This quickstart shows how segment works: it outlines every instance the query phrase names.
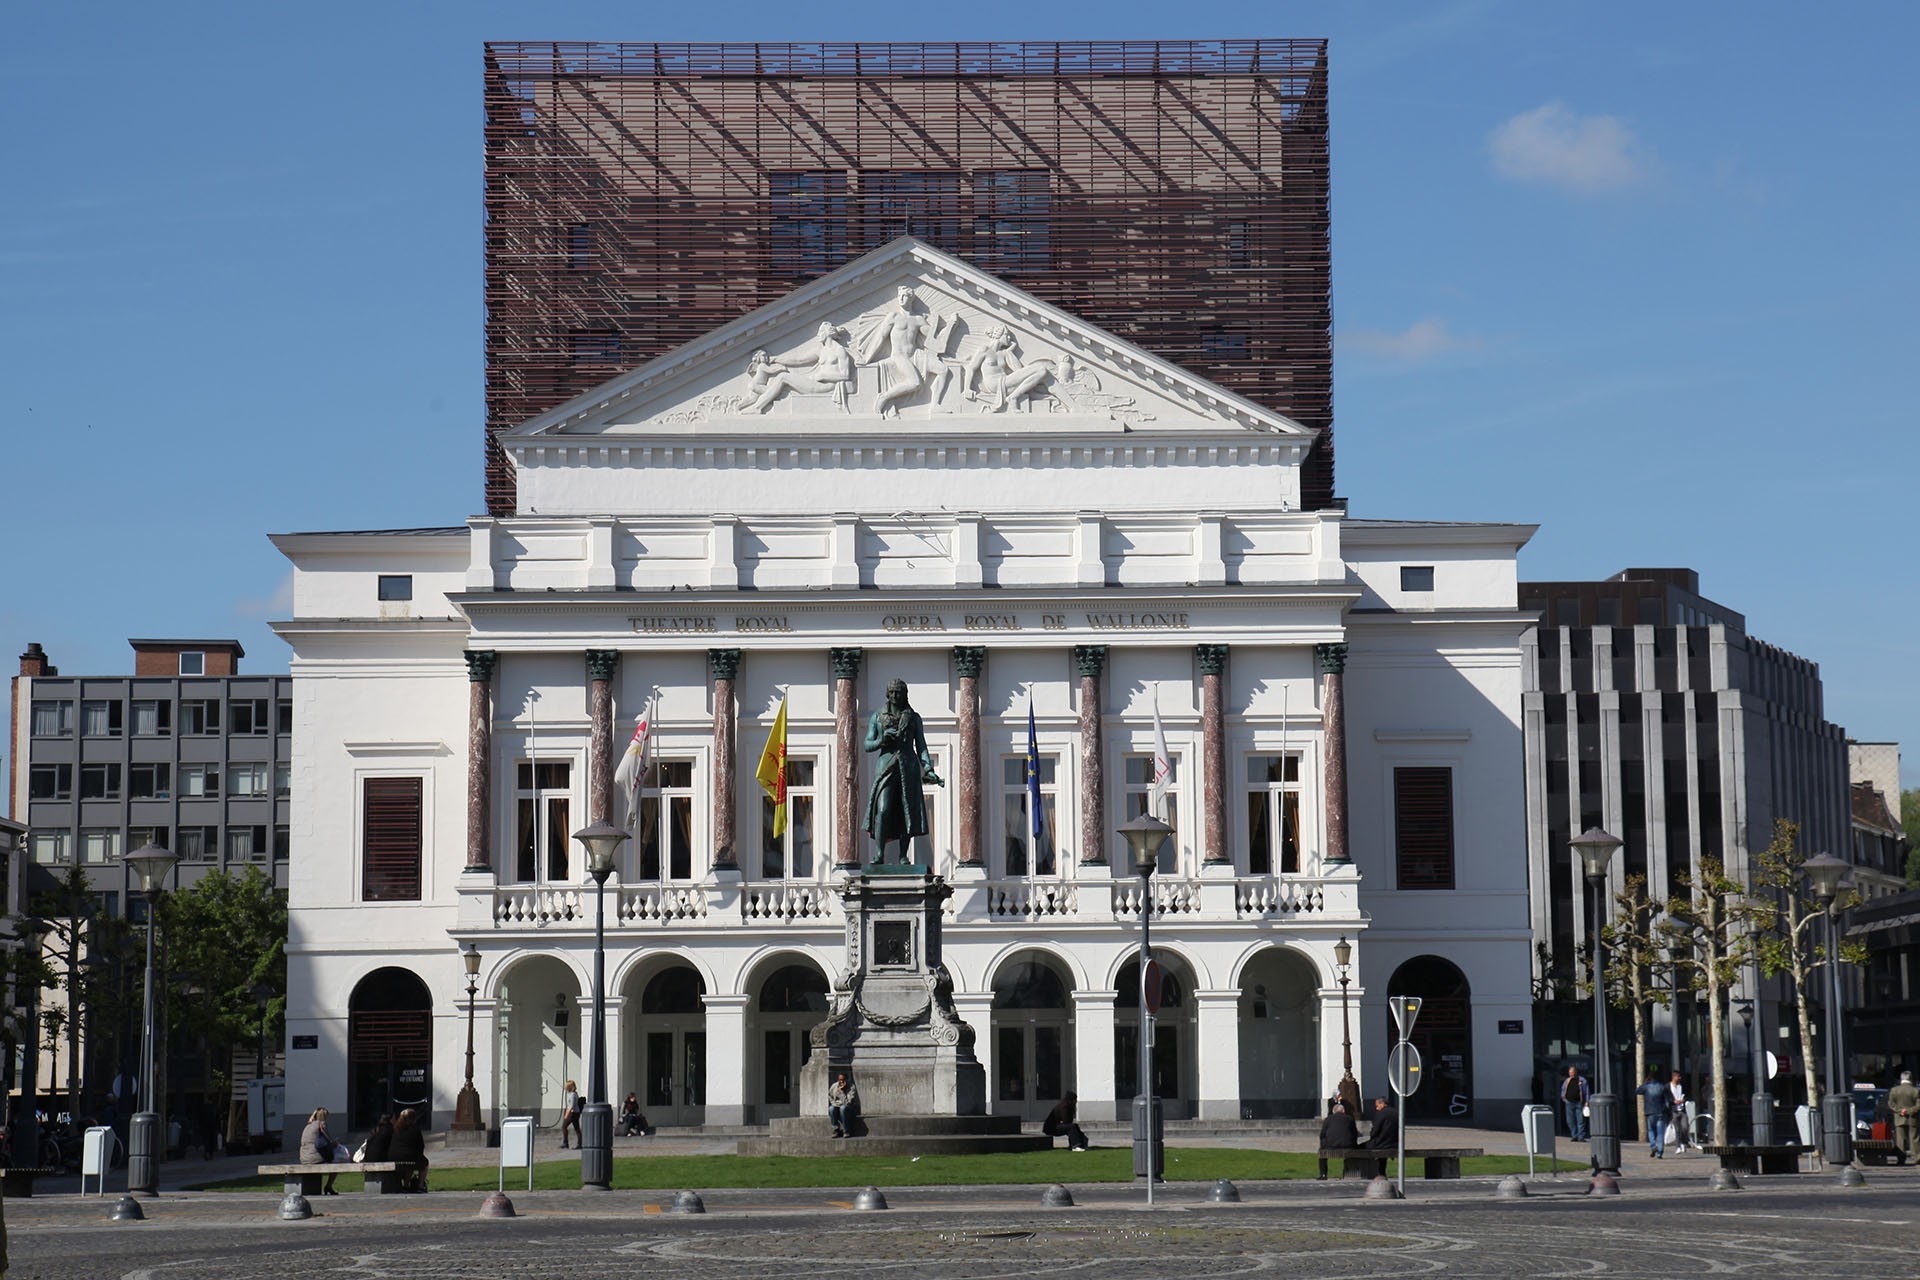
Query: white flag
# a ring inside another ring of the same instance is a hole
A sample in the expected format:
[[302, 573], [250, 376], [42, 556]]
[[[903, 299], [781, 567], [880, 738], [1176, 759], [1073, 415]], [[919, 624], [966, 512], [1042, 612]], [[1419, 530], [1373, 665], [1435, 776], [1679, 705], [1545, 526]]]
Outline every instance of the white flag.
[[637, 818], [640, 791], [646, 770], [646, 757], [650, 736], [650, 701], [647, 709], [637, 716], [634, 733], [615, 774], [615, 781], [627, 797], [629, 828]]
[[1153, 696], [1153, 776], [1149, 792], [1149, 812], [1165, 822], [1165, 799], [1173, 781], [1173, 764], [1166, 743], [1157, 705], [1157, 684]]

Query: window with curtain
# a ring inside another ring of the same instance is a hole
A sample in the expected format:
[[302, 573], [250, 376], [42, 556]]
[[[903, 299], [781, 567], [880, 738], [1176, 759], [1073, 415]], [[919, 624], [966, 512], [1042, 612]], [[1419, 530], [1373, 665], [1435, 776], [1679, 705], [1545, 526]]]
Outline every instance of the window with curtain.
[[1300, 755], [1258, 754], [1247, 759], [1248, 875], [1291, 874], [1300, 872]]

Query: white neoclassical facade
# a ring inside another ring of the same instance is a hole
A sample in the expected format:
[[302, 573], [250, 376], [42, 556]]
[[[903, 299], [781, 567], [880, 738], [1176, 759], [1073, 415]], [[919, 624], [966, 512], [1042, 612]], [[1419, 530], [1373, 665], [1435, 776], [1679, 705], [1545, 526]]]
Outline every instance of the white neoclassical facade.
[[[895, 677], [907, 683], [939, 775], [916, 854], [954, 886], [943, 933], [959, 1011], [975, 1027], [992, 1110], [1039, 1117], [1068, 1089], [1096, 1119], [1136, 1090], [1136, 952], [1146, 908], [1169, 983], [1154, 1035], [1155, 1083], [1175, 1117], [1236, 1119], [1315, 1114], [1343, 1072], [1342, 991], [1334, 943], [1351, 939], [1351, 1056], [1363, 1089], [1384, 1092], [1388, 994], [1422, 994], [1427, 1083], [1411, 1110], [1509, 1123], [1528, 1090], [1531, 1040], [1519, 637], [1515, 560], [1530, 527], [1363, 520], [1299, 506], [1298, 470], [1313, 433], [916, 241], [900, 240], [514, 431], [504, 440], [517, 470], [519, 512], [450, 529], [294, 534], [274, 539], [295, 566], [294, 617], [281, 625], [296, 675], [288, 1114], [326, 1104], [359, 1126], [388, 1101], [427, 1103], [444, 1126], [465, 1076], [468, 1006], [461, 946], [479, 947], [473, 1071], [488, 1121], [528, 1112], [551, 1124], [566, 1079], [586, 1080], [595, 894], [570, 833], [602, 815], [634, 830], [605, 889], [609, 1080], [660, 1124], [749, 1125], [797, 1110], [799, 1069], [845, 953], [837, 877], [867, 858], [865, 722]], [[1157, 715], [1175, 771], [1166, 813], [1178, 831], [1145, 900], [1114, 829], [1148, 802]], [[782, 698], [788, 707], [790, 828], [776, 839], [755, 769]], [[649, 711], [648, 766], [636, 805], [610, 781], [641, 711]], [[1025, 776], [1030, 721], [1038, 757], [1039, 824]]]

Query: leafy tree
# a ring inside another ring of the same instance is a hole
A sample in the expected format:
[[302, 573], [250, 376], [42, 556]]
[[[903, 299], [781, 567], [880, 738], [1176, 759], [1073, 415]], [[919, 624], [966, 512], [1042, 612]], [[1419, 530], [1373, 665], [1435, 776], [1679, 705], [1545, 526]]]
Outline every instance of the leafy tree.
[[[64, 1005], [43, 1009], [40, 1016], [45, 1049], [56, 1063], [64, 1031], [67, 1057], [67, 1112], [76, 1116], [81, 1115], [80, 1037], [84, 1013], [90, 1010], [86, 954], [98, 907], [84, 867], [70, 862], [52, 887], [32, 896], [28, 911], [46, 920], [49, 926], [44, 946], [46, 955], [43, 988], [64, 993]], [[39, 1082], [47, 1093], [58, 1093], [58, 1080]]]
[[[285, 1009], [287, 916], [286, 901], [260, 869], [250, 866], [236, 876], [223, 870], [203, 876], [188, 888], [161, 898], [159, 924], [166, 942], [169, 976], [195, 994], [174, 1004], [173, 1024], [205, 1045], [214, 1068], [209, 1087], [221, 1094], [227, 1086], [226, 1069], [237, 1047], [254, 1045], [262, 1038], [277, 1034]], [[275, 993], [263, 1009], [253, 990], [261, 985]]]
[[[1790, 974], [1797, 997], [1794, 1003], [1801, 1056], [1805, 1064], [1809, 1106], [1818, 1109], [1823, 1084], [1817, 1072], [1808, 993], [1815, 988], [1811, 975], [1834, 962], [1823, 941], [1815, 944], [1816, 925], [1825, 913], [1818, 899], [1813, 896], [1803, 869], [1808, 857], [1798, 849], [1799, 825], [1791, 820], [1778, 819], [1770, 845], [1756, 854], [1753, 862], [1755, 885], [1769, 894], [1767, 929], [1759, 943], [1759, 958], [1766, 975]], [[1867, 959], [1867, 948], [1856, 942], [1841, 942], [1839, 960], [1862, 965]], [[1862, 897], [1856, 892], [1834, 904], [1841, 910], [1857, 905]]]
[[[1627, 876], [1622, 891], [1615, 896], [1616, 914], [1604, 931], [1607, 960], [1608, 1000], [1613, 1006], [1626, 1008], [1631, 1012], [1634, 1055], [1634, 1079], [1627, 1084], [1629, 1090], [1646, 1078], [1648, 1045], [1651, 1037], [1651, 1006], [1669, 1004], [1668, 984], [1660, 980], [1666, 969], [1661, 956], [1667, 942], [1657, 928], [1665, 904], [1649, 895], [1646, 877], [1638, 873]], [[1636, 1099], [1641, 1132], [1645, 1131], [1644, 1097]]]
[[1722, 861], [1705, 857], [1696, 873], [1679, 876], [1681, 893], [1671, 900], [1668, 915], [1657, 924], [1663, 944], [1667, 946], [1680, 983], [1693, 992], [1702, 994], [1707, 1007], [1710, 1038], [1712, 1112], [1719, 1127], [1717, 1138], [1724, 1142], [1728, 1119], [1725, 1065], [1727, 1054], [1725, 1018], [1728, 996], [1756, 955], [1756, 926], [1765, 923], [1768, 909], [1750, 898], [1745, 885], [1727, 875]]

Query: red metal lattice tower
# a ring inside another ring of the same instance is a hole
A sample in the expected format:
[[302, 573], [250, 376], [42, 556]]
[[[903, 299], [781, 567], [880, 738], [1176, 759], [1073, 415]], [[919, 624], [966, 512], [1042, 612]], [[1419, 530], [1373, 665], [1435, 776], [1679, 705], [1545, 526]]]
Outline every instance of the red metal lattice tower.
[[905, 232], [919, 237], [1228, 388], [1324, 432], [1303, 477], [1307, 506], [1333, 501], [1329, 184], [1326, 41], [1233, 40], [1203, 42], [692, 44], [521, 42], [486, 45], [487, 507], [496, 516], [514, 511], [514, 477], [496, 434], [745, 313]]

